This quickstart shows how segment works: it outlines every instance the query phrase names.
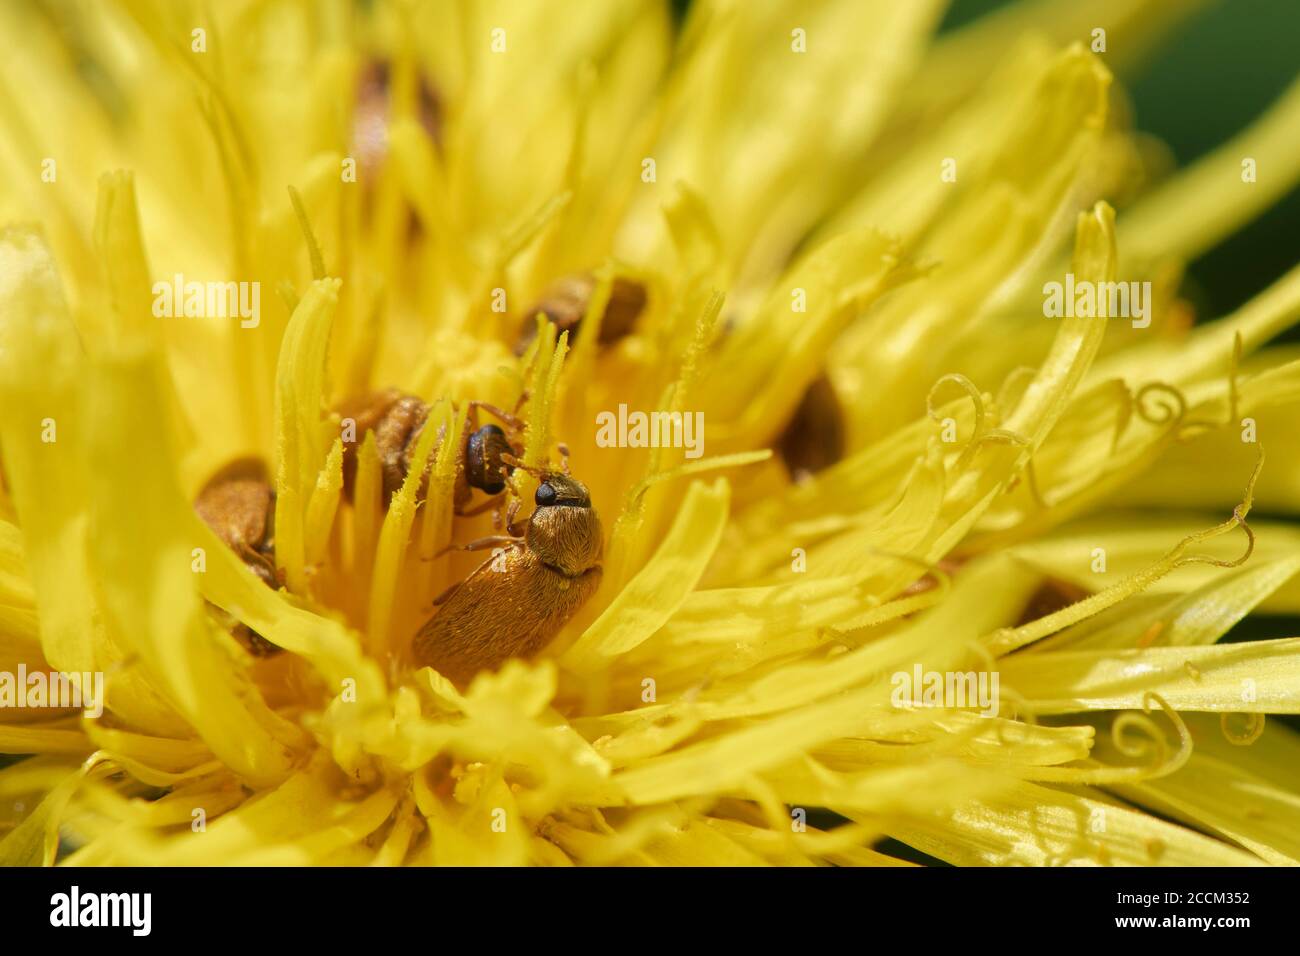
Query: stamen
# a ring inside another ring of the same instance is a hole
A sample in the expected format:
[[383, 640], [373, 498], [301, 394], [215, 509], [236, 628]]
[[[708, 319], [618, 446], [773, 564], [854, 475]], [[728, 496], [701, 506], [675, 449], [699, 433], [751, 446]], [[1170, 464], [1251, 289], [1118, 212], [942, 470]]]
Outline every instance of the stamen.
[[[1039, 781], [1097, 785], [1138, 782], [1169, 776], [1183, 767], [1193, 754], [1193, 742], [1190, 732], [1180, 715], [1158, 694], [1149, 691], [1144, 694], [1142, 704], [1143, 714], [1127, 711], [1118, 715], [1111, 725], [1111, 742], [1122, 755], [1140, 760], [1154, 753], [1155, 758], [1150, 766], [1077, 768], [1061, 767], [1033, 768], [1025, 778]], [[1168, 740], [1149, 715], [1152, 703], [1158, 705], [1174, 726], [1179, 739], [1179, 749], [1170, 756]], [[1125, 738], [1125, 731], [1138, 731], [1142, 739]]]
[[[1254, 489], [1264, 461], [1263, 449], [1260, 445], [1259, 457], [1246, 489], [1243, 501], [1234, 509], [1232, 517], [1218, 526], [1187, 536], [1159, 561], [1128, 578], [1075, 604], [1019, 627], [1001, 628], [992, 632], [985, 638], [991, 650], [998, 654], [1004, 654], [1025, 646], [1122, 601], [1159, 580], [1176, 568], [1189, 564], [1206, 564], [1228, 568], [1242, 566], [1253, 553], [1256, 536], [1245, 520], [1253, 501]], [[1185, 551], [1192, 545], [1224, 534], [1240, 526], [1246, 532], [1248, 539], [1246, 552], [1238, 559], [1228, 562], [1202, 555], [1186, 555]]]
[[1180, 543], [1179, 549], [1196, 542], [1211, 539], [1241, 526], [1248, 538], [1246, 550], [1242, 556], [1232, 561], [1226, 561], [1201, 555], [1181, 556], [1174, 563], [1174, 567], [1197, 563], [1226, 568], [1234, 568], [1243, 565], [1251, 556], [1255, 547], [1256, 536], [1245, 519], [1253, 503], [1254, 490], [1264, 462], [1264, 451], [1261, 443], [1255, 467], [1248, 482], [1243, 501], [1234, 508], [1232, 517], [1218, 526], [1190, 536]]
[[[1160, 382], [1153, 382], [1141, 387], [1136, 394], [1134, 409], [1139, 417], [1151, 424], [1167, 424], [1172, 422], [1175, 427], [1183, 421], [1187, 410], [1187, 401], [1181, 391], [1172, 385]], [[1172, 405], [1166, 402], [1158, 402], [1155, 407], [1158, 412], [1148, 410], [1144, 403], [1144, 399], [1153, 393], [1172, 397], [1174, 401]]]
[[298, 191], [290, 184], [288, 190], [297, 220], [304, 236], [308, 251], [312, 269], [313, 278], [317, 280], [326, 278], [327, 273], [320, 247], [315, 235]]
[[958, 373], [948, 373], [936, 381], [927, 395], [927, 412], [930, 419], [940, 424], [943, 420], [934, 406], [934, 395], [946, 382], [951, 382], [959, 386], [971, 399], [974, 406], [975, 417], [974, 434], [979, 435], [982, 431], [985, 414], [985, 403], [981, 394], [976, 386], [965, 376]]
[[[1220, 717], [1220, 728], [1223, 735], [1230, 744], [1237, 746], [1249, 746], [1261, 737], [1265, 728], [1266, 716], [1262, 713], [1250, 713], [1242, 715], [1223, 713]], [[1237, 733], [1230, 730], [1229, 721], [1235, 716], [1244, 716], [1248, 721], [1246, 729], [1243, 733]]]

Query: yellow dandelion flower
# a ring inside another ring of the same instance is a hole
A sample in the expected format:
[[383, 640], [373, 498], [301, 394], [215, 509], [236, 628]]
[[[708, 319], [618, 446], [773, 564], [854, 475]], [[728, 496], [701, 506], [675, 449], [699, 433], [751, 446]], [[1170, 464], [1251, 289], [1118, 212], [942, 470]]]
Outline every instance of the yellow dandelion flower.
[[[1182, 268], [1300, 180], [1300, 85], [1221, 149], [1153, 186], [1161, 156], [1133, 129], [1110, 75], [1196, 3], [1032, 3], [933, 40], [944, 4], [839, 0], [793, 5], [696, 0], [680, 30], [663, 2], [619, 0], [558, 12], [550, 2], [123, 2], [0, 5], [0, 461], [0, 753], [25, 756], [0, 766], [0, 862], [8, 864], [902, 864], [895, 846], [955, 864], [1297, 864], [1300, 736], [1268, 715], [1300, 713], [1300, 639], [1221, 642], [1250, 613], [1300, 614], [1300, 530], [1282, 518], [1297, 501], [1300, 358], [1272, 340], [1300, 317], [1300, 269], [1228, 316], [1193, 326], [1179, 292]], [[548, 506], [598, 514], [603, 533], [587, 551], [566, 529], [544, 553], [533, 528]], [[412, 397], [400, 438], [359, 424], [348, 402], [387, 391]], [[474, 410], [503, 412], [507, 456], [485, 472]], [[523, 500], [515, 536], [491, 556], [448, 547], [504, 533], [501, 511]], [[234, 466], [264, 469], [219, 505], [199, 498]], [[1087, 42], [1093, 18], [1108, 23], [1111, 57]], [[564, 461], [588, 499], [555, 477]], [[598, 588], [571, 592], [597, 566]]]

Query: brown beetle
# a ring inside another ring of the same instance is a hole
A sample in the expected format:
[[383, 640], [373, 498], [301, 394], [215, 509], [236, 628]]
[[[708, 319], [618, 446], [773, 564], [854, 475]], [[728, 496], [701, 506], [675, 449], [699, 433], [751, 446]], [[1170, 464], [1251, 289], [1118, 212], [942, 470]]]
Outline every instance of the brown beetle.
[[434, 602], [441, 607], [420, 630], [413, 641], [413, 655], [419, 666], [429, 666], [462, 686], [481, 670], [496, 668], [511, 657], [528, 657], [543, 649], [598, 588], [602, 574], [603, 532], [586, 486], [566, 474], [546, 471], [534, 497], [536, 505], [523, 535], [491, 536], [462, 547], [470, 552], [498, 546], [500, 550]]
[[[357, 96], [353, 114], [352, 151], [358, 162], [364, 184], [388, 158], [388, 128], [391, 118], [393, 65], [386, 59], [373, 59], [363, 64], [357, 82]], [[416, 71], [416, 118], [435, 145], [441, 145], [444, 108], [437, 90], [423, 72]]]
[[843, 457], [845, 442], [843, 413], [837, 396], [828, 376], [822, 375], [810, 384], [786, 427], [776, 440], [776, 447], [794, 480], [799, 481], [838, 462]]
[[[527, 310], [525, 321], [515, 345], [516, 355], [524, 355], [536, 335], [535, 315], [542, 312], [556, 327], [557, 334], [568, 330], [572, 341], [581, 322], [585, 317], [598, 280], [591, 273], [579, 273], [559, 279], [546, 290], [539, 301]], [[640, 282], [617, 276], [612, 283], [610, 297], [601, 322], [598, 343], [603, 346], [613, 344], [631, 333], [647, 302], [646, 289]]]
[[[421, 399], [390, 388], [342, 405], [338, 410], [344, 423], [350, 422], [355, 426], [344, 430], [344, 485], [346, 494], [351, 497], [355, 483], [356, 453], [366, 431], [374, 431], [383, 480], [383, 501], [387, 503], [404, 482], [430, 409]], [[473, 515], [498, 505], [513, 467], [506, 459], [522, 453], [520, 443], [524, 425], [518, 418], [488, 403], [470, 400], [457, 461], [453, 500], [455, 514], [463, 516]], [[496, 416], [510, 431], [494, 424], [478, 425], [478, 412], [480, 408]], [[470, 508], [474, 488], [493, 496], [476, 508]], [[417, 493], [417, 500], [425, 499], [431, 456]], [[441, 443], [444, 432], [441, 428], [437, 441]]]
[[[207, 482], [195, 501], [195, 511], [220, 539], [238, 555], [256, 576], [274, 590], [280, 587], [274, 561], [274, 524], [275, 494], [263, 463], [256, 459], [240, 459], [223, 468]], [[280, 652], [279, 648], [242, 623], [209, 604], [213, 611], [219, 613], [237, 640], [256, 656], [265, 657]]]

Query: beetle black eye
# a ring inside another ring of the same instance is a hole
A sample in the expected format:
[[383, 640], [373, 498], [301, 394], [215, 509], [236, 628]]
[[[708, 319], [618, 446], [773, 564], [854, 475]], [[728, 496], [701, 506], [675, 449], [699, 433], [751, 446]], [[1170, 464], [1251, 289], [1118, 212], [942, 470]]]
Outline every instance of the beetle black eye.
[[554, 505], [557, 499], [557, 494], [554, 488], [548, 483], [544, 483], [539, 486], [535, 495], [535, 502], [538, 507], [546, 507]]

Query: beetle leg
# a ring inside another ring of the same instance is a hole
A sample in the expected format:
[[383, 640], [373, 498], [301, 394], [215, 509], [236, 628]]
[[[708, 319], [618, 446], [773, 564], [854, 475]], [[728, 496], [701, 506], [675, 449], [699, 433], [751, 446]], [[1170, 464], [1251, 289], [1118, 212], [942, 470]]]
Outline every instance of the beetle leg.
[[257, 577], [274, 590], [285, 583], [271, 556], [251, 547], [241, 540], [234, 549], [237, 554]]
[[512, 535], [493, 535], [477, 539], [463, 545], [449, 544], [434, 555], [435, 558], [454, 550], [471, 551], [480, 551], [491, 547], [508, 545], [515, 546], [524, 543], [524, 537]]
[[518, 536], [518, 530], [515, 524], [515, 520], [521, 505], [521, 501], [520, 497], [516, 495], [511, 501], [508, 507], [506, 515], [506, 529], [508, 534]]
[[492, 404], [472, 399], [469, 404], [472, 415], [480, 408], [491, 414], [518, 434], [523, 432], [525, 428], [525, 423], [515, 415], [507, 412]]
[[545, 479], [549, 474], [554, 474], [554, 470], [546, 467], [536, 467], [527, 465], [521, 459], [514, 455], [508, 455], [502, 454], [502, 461], [513, 469], [527, 473], [532, 475], [540, 481]]

